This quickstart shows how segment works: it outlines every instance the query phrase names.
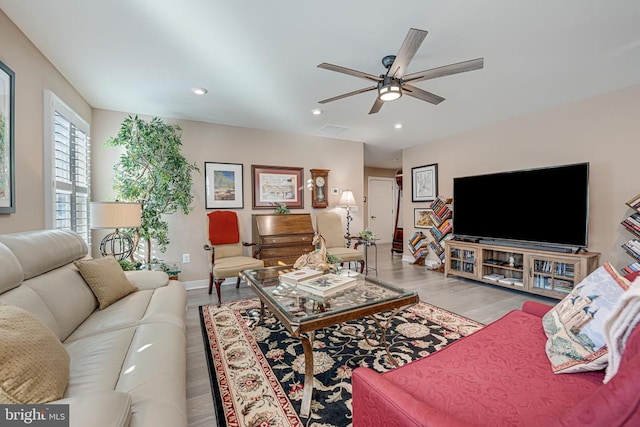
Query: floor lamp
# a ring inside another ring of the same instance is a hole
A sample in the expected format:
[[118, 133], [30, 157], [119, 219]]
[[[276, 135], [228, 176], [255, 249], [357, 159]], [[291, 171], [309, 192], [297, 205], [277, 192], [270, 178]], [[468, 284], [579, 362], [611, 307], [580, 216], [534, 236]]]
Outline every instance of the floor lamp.
[[346, 232], [345, 236], [347, 240], [346, 246], [350, 247], [351, 242], [350, 237], [350, 223], [353, 219], [350, 213], [351, 207], [355, 207], [356, 205], [355, 199], [352, 191], [348, 190], [342, 191], [341, 197], [338, 204], [346, 209], [347, 214], [346, 217]]
[[103, 256], [112, 255], [118, 260], [122, 260], [128, 257], [135, 251], [138, 241], [137, 234], [135, 241], [127, 234], [120, 232], [120, 228], [137, 228], [141, 226], [141, 204], [137, 203], [113, 202], [90, 202], [90, 225], [91, 229], [115, 229], [115, 232], [107, 234], [101, 242], [99, 246], [100, 252]]

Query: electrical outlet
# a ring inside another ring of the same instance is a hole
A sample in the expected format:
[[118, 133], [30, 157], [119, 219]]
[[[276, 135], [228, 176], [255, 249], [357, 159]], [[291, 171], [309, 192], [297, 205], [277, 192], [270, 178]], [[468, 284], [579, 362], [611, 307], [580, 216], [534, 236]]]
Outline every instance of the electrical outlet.
[[190, 254], [188, 253], [186, 253], [182, 255], [182, 261], [184, 264], [189, 263], [190, 263]]

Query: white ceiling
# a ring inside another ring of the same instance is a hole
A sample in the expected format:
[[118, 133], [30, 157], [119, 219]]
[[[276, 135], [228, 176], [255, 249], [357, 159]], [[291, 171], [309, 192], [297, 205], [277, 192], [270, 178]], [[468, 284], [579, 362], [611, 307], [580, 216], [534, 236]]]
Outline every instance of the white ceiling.
[[[416, 0], [397, 2], [374, 0], [327, 0], [315, 2], [300, 0], [0, 0], [0, 8], [9, 16], [93, 107], [97, 108], [304, 134], [320, 135], [365, 142], [365, 166], [400, 168], [400, 150], [517, 116], [640, 83], [640, 0]], [[365, 93], [321, 106], [317, 101], [371, 85], [365, 80], [317, 68], [318, 63], [327, 62], [377, 75], [383, 73], [382, 56], [397, 53], [410, 26], [430, 31], [406, 73], [410, 73], [484, 56], [485, 69], [417, 83], [418, 87], [446, 98], [438, 107], [407, 96], [385, 105], [379, 114], [368, 115], [376, 92]], [[348, 129], [336, 135], [318, 131], [327, 124]], [[197, 97], [189, 90], [197, 85], [209, 89], [207, 96]], [[312, 108], [324, 109], [323, 116], [311, 116]], [[405, 126], [398, 131], [392, 126], [400, 121]]]

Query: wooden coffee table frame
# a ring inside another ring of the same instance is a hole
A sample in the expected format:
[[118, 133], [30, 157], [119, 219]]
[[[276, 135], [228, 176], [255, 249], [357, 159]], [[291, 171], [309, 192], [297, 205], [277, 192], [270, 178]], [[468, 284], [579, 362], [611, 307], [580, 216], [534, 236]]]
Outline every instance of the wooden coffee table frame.
[[[313, 346], [315, 331], [323, 328], [393, 310], [392, 314], [383, 323], [374, 318], [376, 324], [380, 330], [381, 342], [384, 346], [391, 363], [397, 365], [390, 353], [386, 339], [386, 331], [392, 318], [401, 308], [416, 304], [419, 300], [417, 293], [411, 293], [378, 280], [373, 280], [368, 277], [360, 276], [360, 279], [391, 289], [403, 292], [397, 297], [390, 297], [378, 302], [368, 303], [335, 312], [327, 312], [318, 317], [307, 320], [303, 319], [293, 322], [272, 297], [265, 289], [276, 286], [264, 286], [255, 282], [252, 273], [266, 270], [281, 271], [285, 270], [290, 267], [272, 267], [259, 270], [246, 270], [241, 273], [257, 295], [261, 303], [260, 317], [256, 325], [260, 324], [264, 318], [265, 308], [269, 310], [285, 327], [293, 337], [299, 338], [302, 344], [305, 358], [305, 376], [303, 394], [300, 413], [301, 418], [309, 418], [312, 398], [314, 373]], [[278, 276], [270, 279], [276, 281]]]

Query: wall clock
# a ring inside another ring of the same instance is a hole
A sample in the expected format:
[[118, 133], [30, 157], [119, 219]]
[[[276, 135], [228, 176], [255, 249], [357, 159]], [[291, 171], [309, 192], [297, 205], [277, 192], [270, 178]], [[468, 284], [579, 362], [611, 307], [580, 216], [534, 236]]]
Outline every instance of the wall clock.
[[312, 208], [326, 208], [328, 205], [328, 175], [331, 170], [323, 169], [311, 169], [312, 187]]

